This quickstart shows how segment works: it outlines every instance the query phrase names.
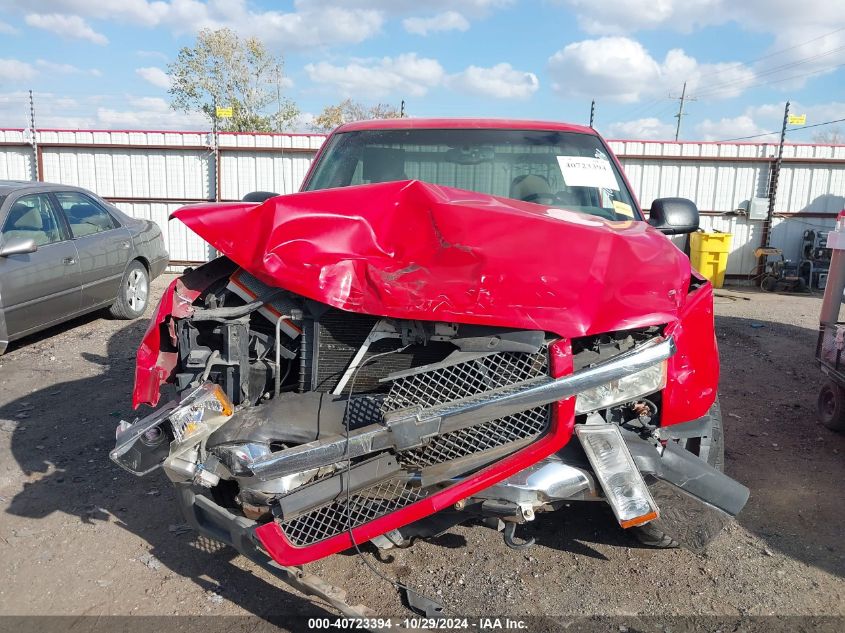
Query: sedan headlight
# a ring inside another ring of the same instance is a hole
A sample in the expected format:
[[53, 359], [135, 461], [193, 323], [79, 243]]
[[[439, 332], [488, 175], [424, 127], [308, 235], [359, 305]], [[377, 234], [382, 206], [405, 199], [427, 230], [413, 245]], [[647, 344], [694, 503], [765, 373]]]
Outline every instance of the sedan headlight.
[[614, 405], [632, 401], [640, 397], [663, 389], [666, 385], [667, 367], [667, 361], [660, 363], [622, 378], [597, 387], [580, 392], [576, 398], [576, 414], [582, 414], [610, 407]]

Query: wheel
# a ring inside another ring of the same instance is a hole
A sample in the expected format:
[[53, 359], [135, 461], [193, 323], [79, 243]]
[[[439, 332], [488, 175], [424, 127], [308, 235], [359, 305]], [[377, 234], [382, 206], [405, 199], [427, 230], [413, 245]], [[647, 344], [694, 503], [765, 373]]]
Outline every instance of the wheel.
[[[682, 447], [698, 456], [719, 471], [724, 471], [724, 438], [722, 418], [720, 405], [718, 397], [709, 412], [711, 427], [709, 435], [680, 441]], [[629, 529], [643, 545], [658, 548], [679, 548], [679, 543], [651, 523]]]
[[110, 308], [111, 315], [119, 319], [134, 319], [140, 317], [147, 308], [149, 296], [149, 276], [147, 270], [141, 262], [135, 260], [130, 263], [125, 272], [121, 282], [118, 296]]
[[824, 383], [819, 392], [817, 406], [817, 413], [819, 421], [825, 426], [832, 430], [841, 432], [845, 431], [845, 390], [837, 384], [831, 381], [828, 381]]
[[774, 292], [777, 287], [777, 279], [772, 276], [765, 276], [761, 282], [760, 286], [763, 291], [770, 292]]

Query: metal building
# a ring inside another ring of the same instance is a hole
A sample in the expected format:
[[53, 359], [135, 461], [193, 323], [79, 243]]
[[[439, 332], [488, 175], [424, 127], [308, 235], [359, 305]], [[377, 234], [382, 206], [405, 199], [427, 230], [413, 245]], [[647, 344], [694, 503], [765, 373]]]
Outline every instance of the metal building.
[[[168, 213], [185, 204], [218, 200], [237, 200], [250, 191], [262, 190], [289, 193], [297, 190], [325, 136], [317, 134], [280, 134], [220, 133], [218, 150], [214, 151], [212, 134], [201, 132], [63, 130], [39, 130], [34, 137], [27, 129], [1, 129], [0, 134], [0, 179], [37, 179], [86, 187], [111, 201], [131, 215], [155, 220], [163, 228], [172, 260], [177, 264], [204, 261], [210, 256], [209, 246], [178, 221], [168, 222]], [[691, 198], [702, 212], [702, 228], [735, 234], [727, 271], [730, 276], [744, 277], [755, 268], [754, 249], [759, 246], [762, 221], [747, 217], [751, 199], [765, 197], [778, 145], [770, 143], [725, 143], [618, 140], [609, 142], [623, 164], [631, 184], [644, 209], [657, 197], [676, 196]], [[772, 244], [784, 248], [787, 257], [798, 258], [802, 234], [806, 228], [829, 229], [845, 205], [845, 146], [790, 144], [785, 146], [772, 231]]]

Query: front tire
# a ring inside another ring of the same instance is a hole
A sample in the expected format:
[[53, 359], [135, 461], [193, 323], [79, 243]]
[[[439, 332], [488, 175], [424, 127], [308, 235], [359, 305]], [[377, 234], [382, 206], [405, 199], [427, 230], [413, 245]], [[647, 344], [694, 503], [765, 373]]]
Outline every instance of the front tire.
[[143, 264], [137, 260], [133, 260], [128, 266], [121, 281], [118, 296], [110, 308], [111, 315], [118, 319], [132, 320], [142, 316], [146, 309], [149, 301], [149, 275]]
[[[682, 447], [698, 456], [719, 471], [724, 471], [724, 438], [722, 417], [720, 404], [717, 397], [709, 412], [711, 423], [710, 434], [701, 437], [682, 440]], [[678, 548], [680, 544], [652, 523], [647, 524], [629, 529], [643, 545], [656, 548]]]

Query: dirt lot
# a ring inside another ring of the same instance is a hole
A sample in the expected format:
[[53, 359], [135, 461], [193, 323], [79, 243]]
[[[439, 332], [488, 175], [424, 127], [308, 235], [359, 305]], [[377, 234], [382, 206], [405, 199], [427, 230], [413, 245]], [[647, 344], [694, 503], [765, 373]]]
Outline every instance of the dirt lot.
[[[752, 498], [740, 517], [704, 555], [642, 548], [615, 526], [608, 512], [597, 504], [540, 518], [522, 533], [536, 537], [538, 545], [526, 551], [509, 550], [495, 531], [481, 527], [462, 527], [443, 537], [380, 560], [370, 547], [364, 553], [381, 571], [443, 599], [452, 613], [588, 615], [600, 614], [845, 615], [845, 549], [843, 536], [845, 465], [845, 438], [817, 424], [813, 414], [820, 376], [813, 360], [820, 297], [749, 294], [749, 300], [717, 299], [717, 326], [722, 358], [721, 394], [726, 423], [728, 472], [751, 488]], [[183, 530], [168, 482], [160, 471], [140, 480], [120, 470], [107, 459], [118, 419], [131, 417], [130, 401], [135, 349], [146, 323], [112, 321], [98, 314], [14, 344], [0, 360], [0, 579], [0, 615], [48, 613], [73, 615], [174, 614], [326, 614], [320, 606], [295, 594], [230, 550], [210, 547]], [[388, 584], [374, 576], [355, 555], [338, 555], [309, 567], [333, 583], [348, 587], [351, 599], [371, 605], [384, 615], [405, 613]], [[159, 295], [168, 280], [161, 278], [154, 285]]]

